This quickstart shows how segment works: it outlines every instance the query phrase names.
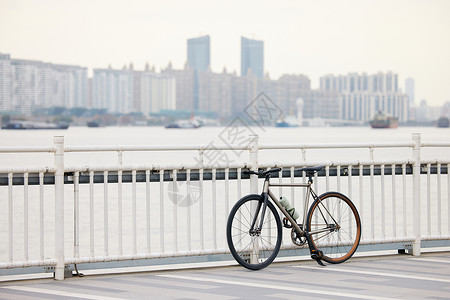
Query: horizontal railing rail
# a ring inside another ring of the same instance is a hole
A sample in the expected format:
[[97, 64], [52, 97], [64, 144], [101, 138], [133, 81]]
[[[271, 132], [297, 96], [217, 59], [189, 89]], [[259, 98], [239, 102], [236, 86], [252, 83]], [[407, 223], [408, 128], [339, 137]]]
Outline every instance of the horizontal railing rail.
[[[165, 171], [163, 182], [172, 182], [174, 178], [170, 175], [172, 170], [178, 170], [177, 175], [177, 181], [183, 182], [188, 180], [187, 173], [185, 167], [144, 168], [142, 167], [122, 166], [98, 167], [67, 168], [64, 174], [64, 184], [73, 184], [75, 171], [79, 173], [79, 184], [90, 183], [90, 172], [94, 171], [94, 183], [105, 183], [105, 178], [104, 171], [109, 171], [106, 182], [111, 183], [118, 183], [119, 179], [118, 171], [122, 172], [121, 179], [123, 183], [127, 183], [132, 182], [132, 171], [136, 170], [136, 182], [147, 182], [147, 170], [150, 170], [149, 177], [150, 182], [160, 182], [160, 169]], [[216, 180], [224, 180], [226, 172], [228, 172], [228, 180], [247, 179], [251, 177], [243, 171], [238, 175], [236, 167], [227, 168], [205, 167], [198, 167], [196, 168], [191, 168], [189, 180], [194, 181], [200, 181], [200, 173], [197, 169], [203, 169], [203, 181], [211, 181], [213, 178], [213, 169], [216, 169]], [[40, 173], [44, 172], [44, 185], [55, 185], [55, 180], [54, 169], [36, 169], [33, 171], [16, 169], [12, 181], [13, 185], [25, 185], [25, 174], [28, 174], [28, 185], [40, 185]], [[382, 165], [377, 162], [352, 164], [348, 162], [343, 162], [335, 165], [323, 164], [330, 167], [328, 176], [334, 177], [338, 176], [338, 170], [338, 166], [363, 166], [362, 171], [359, 167], [354, 169], [352, 175], [359, 176], [361, 171], [362, 176], [369, 176], [373, 175], [378, 176], [382, 174]], [[428, 168], [430, 174], [448, 174], [447, 164], [450, 164], [450, 160], [438, 163], [435, 161], [422, 161], [420, 174], [428, 174]], [[406, 175], [412, 175], [412, 165], [409, 161], [401, 162], [397, 161], [383, 162], [383, 164], [388, 166], [395, 165], [394, 171], [390, 168], [385, 168], [384, 175], [399, 175], [403, 174], [402, 164], [406, 164]], [[294, 178], [305, 177], [304, 173], [296, 168], [301, 167], [294, 165], [296, 169], [292, 172], [289, 170], [281, 170], [282, 178], [290, 178], [292, 173]], [[0, 168], [0, 186], [6, 186], [9, 184], [8, 175], [9, 171], [3, 173]], [[339, 175], [343, 177], [348, 177], [348, 167], [341, 167], [339, 171]], [[327, 176], [326, 170], [323, 170], [317, 173], [318, 178]], [[267, 165], [267, 167], [292, 167], [293, 165]], [[243, 165], [239, 167], [244, 170], [247, 166]], [[372, 175], [370, 165], [373, 165], [373, 173]]]

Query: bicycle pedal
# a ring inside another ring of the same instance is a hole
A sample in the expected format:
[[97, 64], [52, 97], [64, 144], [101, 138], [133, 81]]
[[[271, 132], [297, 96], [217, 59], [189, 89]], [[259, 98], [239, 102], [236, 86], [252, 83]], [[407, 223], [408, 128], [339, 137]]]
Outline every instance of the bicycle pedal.
[[320, 265], [325, 267], [326, 266], [316, 254], [312, 254], [311, 257], [313, 259]]
[[321, 260], [323, 254], [322, 251], [315, 251], [315, 253], [311, 253], [311, 258], [315, 260], [318, 264], [322, 266], [326, 266]]

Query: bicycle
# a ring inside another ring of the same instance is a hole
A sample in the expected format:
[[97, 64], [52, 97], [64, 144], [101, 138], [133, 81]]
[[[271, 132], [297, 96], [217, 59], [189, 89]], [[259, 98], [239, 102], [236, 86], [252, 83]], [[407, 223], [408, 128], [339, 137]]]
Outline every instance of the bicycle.
[[[323, 265], [322, 261], [335, 264], [348, 260], [355, 252], [359, 244], [361, 233], [361, 223], [358, 211], [349, 198], [339, 192], [327, 192], [319, 196], [312, 189], [313, 175], [321, 170], [323, 166], [301, 168], [299, 171], [305, 172], [308, 179], [308, 183], [270, 183], [271, 174], [283, 170], [279, 168], [262, 171], [244, 171], [243, 174], [252, 174], [265, 178], [262, 194], [251, 194], [243, 197], [236, 203], [230, 212], [227, 224], [227, 242], [232, 255], [239, 264], [246, 268], [253, 270], [263, 269], [272, 263], [280, 250], [282, 239], [282, 226], [291, 229], [291, 241], [298, 246], [302, 246], [308, 242], [311, 258]], [[307, 189], [302, 223], [297, 223], [293, 217], [295, 212], [290, 205], [285, 207], [269, 188], [272, 187], [303, 187]], [[307, 211], [310, 195], [314, 200]], [[283, 224], [276, 208], [284, 215]]]

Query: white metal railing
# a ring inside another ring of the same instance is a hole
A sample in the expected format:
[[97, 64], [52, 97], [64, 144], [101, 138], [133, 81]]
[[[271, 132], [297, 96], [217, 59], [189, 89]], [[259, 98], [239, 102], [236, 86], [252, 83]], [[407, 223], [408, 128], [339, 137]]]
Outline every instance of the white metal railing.
[[[39, 266], [55, 266], [55, 279], [64, 279], [64, 267], [69, 264], [230, 253], [226, 245], [225, 226], [230, 207], [242, 196], [248, 193], [259, 193], [258, 178], [252, 175], [249, 180], [243, 179], [241, 173], [244, 168], [256, 169], [282, 166], [288, 177], [279, 176], [279, 182], [292, 182], [296, 181], [295, 169], [302, 166], [325, 165], [325, 175], [315, 177], [314, 189], [319, 192], [336, 190], [348, 195], [355, 203], [360, 213], [363, 225], [362, 244], [371, 244], [400, 242], [411, 243], [413, 255], [420, 255], [420, 241], [425, 240], [450, 240], [450, 175], [450, 160], [420, 160], [421, 148], [428, 147], [450, 148], [450, 143], [421, 143], [419, 134], [413, 134], [412, 142], [405, 143], [298, 144], [258, 144], [258, 136], [251, 136], [247, 146], [213, 145], [216, 151], [240, 150], [249, 152], [249, 162], [203, 165], [203, 155], [209, 146], [64, 146], [64, 137], [55, 137], [53, 147], [0, 147], [0, 153], [32, 153], [47, 152], [54, 155], [55, 163], [53, 167], [31, 168], [0, 168], [0, 172], [8, 182], [0, 186], [0, 205], [5, 208], [0, 214], [1, 225], [0, 238], [5, 241], [0, 247], [0, 268]], [[123, 153], [133, 151], [197, 151], [200, 163], [127, 165], [123, 163]], [[64, 166], [64, 158], [67, 153], [83, 153], [88, 152], [117, 152], [119, 162], [106, 166]], [[369, 149], [369, 160], [313, 161], [307, 159], [306, 154], [316, 149], [343, 149]], [[277, 164], [270, 162], [260, 163], [258, 157], [260, 151], [299, 149], [302, 154], [299, 162]], [[374, 159], [374, 148], [399, 148], [412, 150], [412, 157], [396, 160]], [[303, 207], [303, 191], [292, 188], [280, 189], [279, 194], [290, 193], [291, 202], [299, 209]], [[295, 248], [289, 243], [289, 233], [283, 242], [283, 249]]]

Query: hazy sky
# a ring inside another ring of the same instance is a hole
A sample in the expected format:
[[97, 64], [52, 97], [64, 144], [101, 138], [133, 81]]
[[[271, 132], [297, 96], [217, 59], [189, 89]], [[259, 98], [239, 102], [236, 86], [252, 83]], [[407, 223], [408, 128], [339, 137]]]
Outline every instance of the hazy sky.
[[11, 54], [12, 58], [39, 60], [55, 63], [80, 65], [90, 68], [120, 68], [133, 62], [135, 69], [143, 69], [147, 61], [158, 69], [166, 67], [170, 60], [175, 68], [183, 68], [187, 55], [186, 39], [207, 34], [211, 36], [211, 65], [213, 72], [221, 72], [225, 66], [228, 71], [240, 71], [240, 36], [252, 37], [265, 41], [265, 69], [273, 80], [285, 73], [305, 74], [311, 79], [313, 88], [318, 87], [319, 77], [326, 74], [369, 73], [393, 71], [399, 75], [400, 88], [404, 87], [404, 78], [411, 77], [415, 79], [416, 89], [416, 103], [425, 98], [430, 105], [440, 105], [450, 100], [450, 0], [318, 0], [302, 1], [288, 0], [266, 1], [200, 1], [76, 0], [0, 0], [0, 52]]

